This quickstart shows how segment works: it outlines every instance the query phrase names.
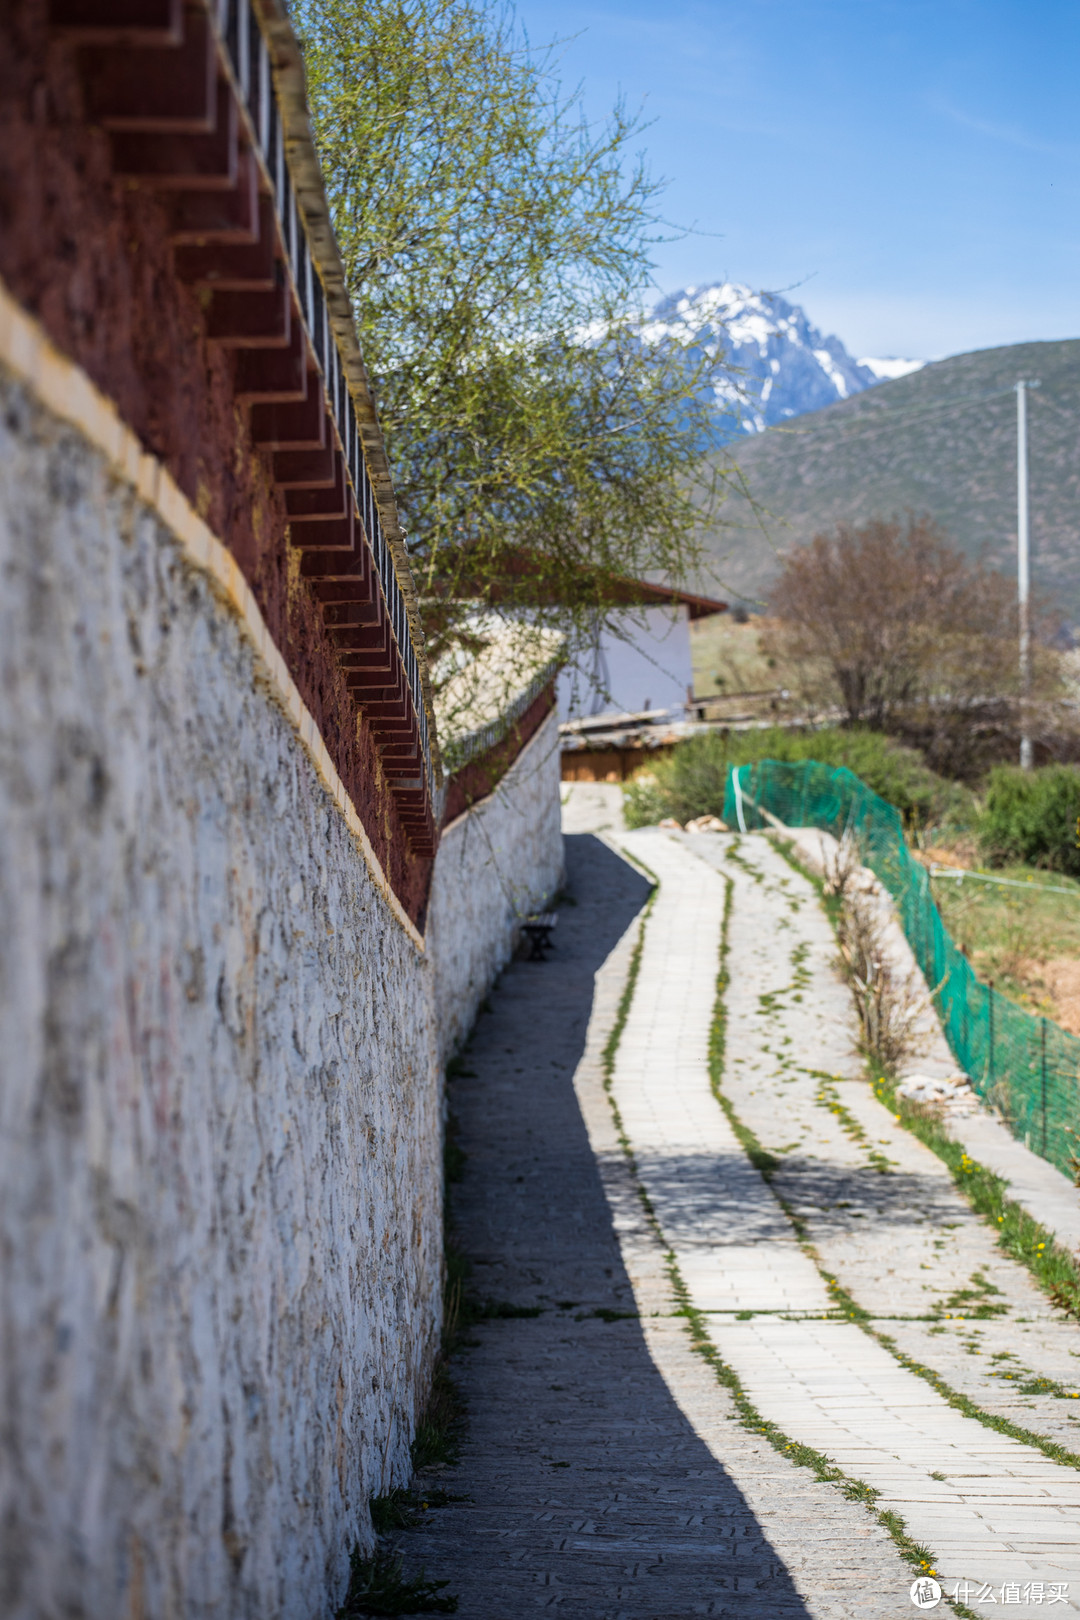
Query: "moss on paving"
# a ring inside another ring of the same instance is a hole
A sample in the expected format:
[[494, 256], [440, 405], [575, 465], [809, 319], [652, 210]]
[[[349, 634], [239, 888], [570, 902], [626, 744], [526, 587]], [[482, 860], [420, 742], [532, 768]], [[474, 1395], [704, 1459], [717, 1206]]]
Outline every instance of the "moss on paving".
[[[903, 1520], [896, 1513], [876, 1507], [879, 1491], [844, 1471], [821, 1452], [792, 1438], [760, 1413], [743, 1388], [736, 1372], [725, 1362], [708, 1334], [705, 1315], [694, 1307], [674, 1255], [668, 1246], [638, 1169], [613, 1091], [614, 1066], [640, 971], [647, 925], [659, 885], [650, 872], [656, 884], [640, 923], [616, 1017], [602, 1054], [604, 1083], [616, 1130], [638, 1197], [653, 1234], [664, 1249], [666, 1267], [679, 1315], [685, 1318], [692, 1349], [707, 1361], [720, 1384], [730, 1393], [738, 1420], [747, 1431], [761, 1435], [778, 1453], [797, 1466], [808, 1468], [818, 1480], [836, 1487], [849, 1500], [862, 1504], [889, 1534], [901, 1555], [917, 1573], [936, 1574], [932, 1552], [909, 1535]], [[748, 1156], [767, 1179], [781, 1162], [765, 1152], [751, 1130], [740, 1122], [718, 1084], [724, 1053], [724, 993], [728, 985], [727, 954], [733, 883], [727, 878], [716, 998], [710, 1032], [710, 1070], [714, 1091]], [[947, 1599], [961, 1620], [975, 1620], [974, 1613], [962, 1604]]]

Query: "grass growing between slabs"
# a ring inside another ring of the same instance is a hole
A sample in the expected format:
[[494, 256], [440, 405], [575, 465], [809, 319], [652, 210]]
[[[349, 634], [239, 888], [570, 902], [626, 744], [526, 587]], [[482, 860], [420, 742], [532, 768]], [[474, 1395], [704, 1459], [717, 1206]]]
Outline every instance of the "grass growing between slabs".
[[[750, 1432], [760, 1435], [786, 1460], [811, 1471], [817, 1480], [835, 1486], [847, 1500], [864, 1505], [889, 1533], [902, 1556], [920, 1574], [937, 1575], [932, 1551], [909, 1535], [901, 1515], [876, 1507], [881, 1491], [848, 1474], [825, 1454], [788, 1436], [777, 1424], [764, 1417], [747, 1395], [736, 1373], [722, 1358], [709, 1335], [705, 1316], [694, 1307], [673, 1255], [669, 1250], [666, 1255], [667, 1271], [673, 1293], [688, 1324], [692, 1348], [709, 1364], [721, 1386], [729, 1392], [742, 1426]], [[963, 1605], [953, 1604], [954, 1610], [963, 1616], [971, 1614]]]
[[1023, 1264], [1055, 1305], [1080, 1321], [1080, 1270], [1069, 1251], [1055, 1241], [1054, 1235], [1007, 1195], [1008, 1182], [971, 1158], [961, 1144], [948, 1135], [941, 1120], [928, 1108], [897, 1096], [896, 1079], [881, 1074], [873, 1082], [873, 1092], [897, 1120], [948, 1166], [955, 1184], [974, 1210], [995, 1230], [999, 1247], [1009, 1256]]
[[873, 1144], [860, 1123], [840, 1100], [834, 1076], [812, 1071], [819, 1080], [815, 1101], [832, 1114], [846, 1135], [865, 1150], [869, 1164], [878, 1174], [888, 1174], [895, 1168], [895, 1164]]
[[[964, 1150], [950, 1140], [929, 1110], [896, 1099], [894, 1085], [882, 1079], [875, 1088], [881, 1101], [947, 1162], [962, 1193], [996, 1226], [1002, 1247], [1040, 1273], [1056, 1303], [1064, 1304], [1075, 1269], [1071, 1259], [1027, 1213], [1004, 1197], [1005, 1183], [971, 1160]], [[874, 1339], [905, 1368], [928, 1383], [949, 1406], [983, 1426], [1037, 1450], [1053, 1462], [1080, 1469], [1080, 1454], [1008, 1419], [985, 1411], [971, 1398], [952, 1388], [934, 1369], [904, 1353], [866, 1310], [825, 1270], [806, 1234], [806, 1224], [773, 1187], [773, 1193], [790, 1222], [804, 1252], [816, 1264], [832, 1300], [829, 1316], [849, 1320]], [[693, 1308], [672, 1255], [668, 1255], [672, 1285], [692, 1323], [695, 1348], [709, 1360], [721, 1382], [733, 1392], [742, 1421], [769, 1439], [774, 1446], [872, 1508], [877, 1492], [857, 1481], [851, 1491], [841, 1481], [848, 1478], [824, 1455], [787, 1441], [775, 1427], [761, 1418], [710, 1341], [705, 1317]], [[763, 1146], [753, 1131], [741, 1120], [723, 1088], [726, 1018], [727, 967], [733, 885], [727, 878], [716, 998], [709, 1042], [710, 1075], [713, 1092], [750, 1162], [770, 1184], [782, 1161]], [[896, 1514], [877, 1514], [913, 1566], [933, 1574], [932, 1555], [911, 1541]], [[831, 1076], [819, 1075], [818, 1103], [845, 1116], [838, 1121], [850, 1136], [869, 1147], [864, 1131], [834, 1095]], [[787, 848], [780, 851], [796, 871], [813, 880]], [[1072, 1394], [1048, 1380], [1031, 1380], [1048, 1386], [1046, 1392], [1068, 1397]], [[827, 910], [836, 912], [838, 901], [830, 908], [820, 882], [814, 884]], [[879, 1173], [889, 1173], [891, 1164], [886, 1160], [871, 1167]], [[972, 1613], [959, 1603], [953, 1609], [962, 1615]], [[977, 1308], [970, 1315], [985, 1314]]]
[[[665, 1266], [679, 1314], [685, 1319], [692, 1349], [708, 1363], [721, 1386], [730, 1393], [739, 1423], [749, 1432], [762, 1436], [785, 1460], [809, 1470], [817, 1480], [835, 1487], [849, 1500], [863, 1505], [889, 1534], [904, 1560], [919, 1574], [936, 1575], [933, 1552], [910, 1536], [900, 1515], [877, 1507], [879, 1491], [844, 1471], [824, 1453], [792, 1438], [759, 1411], [746, 1393], [736, 1372], [726, 1363], [709, 1336], [705, 1316], [694, 1307], [673, 1252], [669, 1249], [640, 1174], [613, 1090], [615, 1062], [641, 970], [647, 925], [660, 885], [650, 871], [655, 886], [640, 921], [616, 1015], [602, 1053], [603, 1082], [616, 1130], [638, 1197], [653, 1234], [664, 1249]], [[746, 1154], [767, 1179], [781, 1161], [764, 1150], [754, 1134], [739, 1120], [716, 1080], [722, 1071], [724, 1044], [724, 994], [728, 981], [726, 966], [733, 883], [727, 878], [716, 998], [710, 1030], [709, 1059], [715, 1094]], [[835, 1284], [839, 1297], [836, 1308], [846, 1316], [859, 1310]], [[957, 1601], [945, 1599], [962, 1620], [975, 1620], [974, 1612]]]
[[[1056, 1242], [1054, 1235], [1008, 1195], [1008, 1182], [970, 1157], [961, 1143], [952, 1138], [933, 1109], [897, 1095], [898, 1078], [884, 1070], [875, 1052], [865, 1053], [874, 1093], [896, 1120], [947, 1165], [956, 1186], [975, 1211], [995, 1230], [999, 1247], [1025, 1267], [1055, 1305], [1080, 1321], [1080, 1268], [1068, 1250]], [[837, 896], [827, 894], [820, 879], [800, 862], [790, 843], [778, 838], [770, 841], [790, 866], [812, 884], [835, 931], [841, 904]]]
[[[1007, 1195], [1008, 1182], [973, 1160], [962, 1145], [949, 1136], [934, 1109], [898, 1096], [896, 1078], [880, 1074], [871, 1088], [893, 1117], [946, 1164], [961, 1195], [995, 1232], [1000, 1249], [1024, 1265], [1055, 1305], [1080, 1319], [1080, 1272], [1073, 1258], [1038, 1221]], [[1080, 1454], [1010, 1420], [985, 1411], [969, 1397], [953, 1389], [935, 1370], [902, 1352], [891, 1337], [874, 1327], [872, 1315], [861, 1307], [819, 1266], [835, 1304], [893, 1355], [896, 1360], [925, 1381], [954, 1409], [991, 1429], [1041, 1451], [1049, 1460], [1080, 1469]], [[719, 1029], [711, 1044], [714, 1089], [741, 1141], [753, 1135], [737, 1123], [733, 1108], [722, 1097], [723, 1011], [719, 995], [714, 1027]], [[820, 880], [803, 868], [789, 845], [775, 842], [787, 861], [814, 884], [834, 927], [839, 904], [835, 897], [826, 895]], [[959, 1319], [976, 1319], [997, 1313], [999, 1308], [976, 1298], [972, 1290], [970, 1300], [956, 1300]], [[1031, 1393], [1053, 1393], [1070, 1399], [1073, 1393], [1049, 1380], [1032, 1380], [1041, 1386]], [[779, 1199], [801, 1240], [805, 1228]], [[724, 954], [726, 958], [727, 918], [725, 913]], [[803, 1247], [816, 1260], [810, 1244]], [[874, 1053], [868, 1053], [868, 1061], [872, 1068]]]
[[952, 1408], [990, 1429], [1039, 1451], [1050, 1460], [1080, 1470], [1080, 1455], [1057, 1442], [1015, 1423], [1011, 1420], [986, 1411], [969, 1397], [956, 1390], [931, 1367], [901, 1350], [890, 1336], [872, 1327], [866, 1327], [867, 1331], [902, 1365], [929, 1384]]

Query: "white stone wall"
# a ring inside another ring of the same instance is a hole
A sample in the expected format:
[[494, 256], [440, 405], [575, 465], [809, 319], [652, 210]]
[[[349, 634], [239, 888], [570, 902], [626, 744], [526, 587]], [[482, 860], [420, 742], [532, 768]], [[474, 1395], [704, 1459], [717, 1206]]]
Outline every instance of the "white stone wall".
[[369, 1537], [368, 1497], [408, 1478], [408, 1444], [437, 1339], [441, 1258], [441, 1125], [429, 968], [374, 888], [357, 846], [261, 676], [261, 663], [235, 615], [81, 437], [58, 423], [0, 371], [0, 1380], [0, 1614], [15, 1620], [199, 1617], [304, 1620], [331, 1614], [343, 1591], [350, 1543]]
[[492, 982], [511, 956], [518, 936], [518, 919], [552, 899], [563, 878], [558, 720], [552, 711], [490, 795], [460, 816], [443, 832], [436, 861], [426, 931], [435, 980], [435, 1009], [439, 1052], [444, 1061], [464, 1039]]

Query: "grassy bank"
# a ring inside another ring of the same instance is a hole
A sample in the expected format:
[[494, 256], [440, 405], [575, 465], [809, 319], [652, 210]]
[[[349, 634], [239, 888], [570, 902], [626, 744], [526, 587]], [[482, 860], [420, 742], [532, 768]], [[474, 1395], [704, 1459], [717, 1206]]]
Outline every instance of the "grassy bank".
[[[932, 889], [947, 930], [969, 958], [978, 977], [1034, 1013], [1048, 1017], [1080, 1036], [1080, 881], [1021, 863], [985, 871], [990, 877], [1008, 879], [1008, 884], [935, 874]], [[929, 858], [950, 851], [925, 851]]]

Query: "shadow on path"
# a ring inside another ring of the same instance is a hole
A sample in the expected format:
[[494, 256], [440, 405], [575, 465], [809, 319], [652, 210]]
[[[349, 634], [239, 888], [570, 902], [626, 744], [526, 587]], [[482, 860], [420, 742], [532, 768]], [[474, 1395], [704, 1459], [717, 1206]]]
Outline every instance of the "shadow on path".
[[558, 1608], [576, 1620], [678, 1620], [700, 1614], [751, 1620], [795, 1620], [809, 1613], [741, 1493], [681, 1413], [650, 1357], [637, 1319], [606, 1320], [591, 1313], [633, 1311], [633, 1297], [573, 1087], [591, 1010], [594, 975], [648, 898], [648, 883], [597, 838], [580, 834], [566, 839], [570, 890], [577, 903], [561, 910], [553, 954], [546, 963], [514, 962], [505, 972], [470, 1040], [465, 1075], [451, 1082], [451, 1106], [467, 1158], [463, 1179], [452, 1190], [452, 1222], [472, 1267], [470, 1291], [481, 1298], [544, 1307], [538, 1318], [482, 1321], [451, 1367], [470, 1412], [459, 1468], [441, 1472], [439, 1485], [470, 1500], [439, 1509], [399, 1542], [408, 1570], [425, 1569], [459, 1595], [461, 1620], [512, 1620], [541, 1608]]

